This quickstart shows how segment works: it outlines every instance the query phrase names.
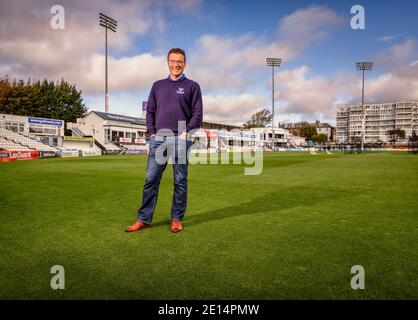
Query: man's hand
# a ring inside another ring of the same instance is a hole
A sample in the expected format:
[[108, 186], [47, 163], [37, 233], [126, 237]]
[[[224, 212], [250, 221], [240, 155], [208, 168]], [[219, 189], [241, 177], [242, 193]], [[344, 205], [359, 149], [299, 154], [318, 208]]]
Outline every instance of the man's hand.
[[186, 132], [182, 132], [179, 137], [181, 139], [186, 140], [187, 138], [187, 133]]

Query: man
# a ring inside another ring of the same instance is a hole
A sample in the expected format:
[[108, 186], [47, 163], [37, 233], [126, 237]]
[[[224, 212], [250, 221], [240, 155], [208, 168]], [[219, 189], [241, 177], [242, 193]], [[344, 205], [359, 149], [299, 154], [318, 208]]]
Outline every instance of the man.
[[146, 121], [149, 138], [149, 149], [146, 176], [143, 192], [142, 204], [138, 211], [136, 222], [127, 228], [125, 232], [134, 232], [150, 227], [157, 201], [160, 181], [167, 164], [166, 155], [170, 156], [173, 162], [174, 182], [174, 190], [171, 213], [171, 232], [178, 232], [183, 230], [182, 222], [186, 209], [187, 197], [188, 153], [192, 142], [188, 139], [188, 133], [192, 130], [200, 127], [202, 120], [202, 97], [199, 84], [185, 77], [184, 72], [186, 65], [186, 56], [184, 50], [177, 48], [173, 48], [168, 52], [167, 59], [169, 74], [168, 78], [157, 81], [153, 85], [148, 100]]

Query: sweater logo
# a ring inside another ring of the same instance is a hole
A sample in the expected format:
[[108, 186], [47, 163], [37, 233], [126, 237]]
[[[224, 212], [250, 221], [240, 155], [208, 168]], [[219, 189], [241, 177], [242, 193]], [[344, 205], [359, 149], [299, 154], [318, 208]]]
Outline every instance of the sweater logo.
[[178, 88], [176, 92], [179, 94], [184, 94], [184, 88]]

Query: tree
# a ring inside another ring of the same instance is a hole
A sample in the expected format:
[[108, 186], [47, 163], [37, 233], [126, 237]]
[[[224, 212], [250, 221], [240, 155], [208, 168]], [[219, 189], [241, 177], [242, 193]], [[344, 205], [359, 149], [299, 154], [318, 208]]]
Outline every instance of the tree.
[[413, 154], [417, 154], [418, 152], [418, 138], [416, 133], [414, 129], [413, 130], [411, 136], [409, 138], [409, 144]]
[[318, 135], [313, 135], [312, 138], [313, 141], [317, 142], [317, 143], [322, 145], [324, 143], [328, 141], [328, 137], [327, 134], [322, 133]]
[[60, 119], [66, 122], [75, 122], [77, 118], [83, 117], [88, 111], [82, 99], [81, 93], [74, 84], [70, 84], [63, 80], [56, 82], [46, 80], [41, 81], [34, 81], [29, 78], [26, 82], [22, 80], [11, 79], [7, 76], [0, 79], [0, 113], [39, 117]]
[[400, 129], [395, 129], [393, 130], [388, 130], [387, 132], [389, 136], [389, 140], [390, 140], [393, 146], [395, 145], [398, 140], [402, 140], [405, 139], [405, 131]]
[[358, 150], [361, 146], [361, 144], [362, 138], [359, 136], [352, 136], [351, 139], [352, 147], [354, 147], [355, 146]]
[[262, 110], [257, 112], [252, 115], [250, 120], [249, 120], [244, 124], [244, 128], [249, 129], [249, 128], [264, 127], [272, 120], [272, 116], [269, 110], [268, 109], [264, 109]]
[[299, 130], [300, 132], [300, 136], [304, 137], [306, 141], [307, 140], [313, 140], [313, 136], [314, 136], [318, 135], [315, 127], [310, 125], [308, 122], [302, 122], [301, 121]]

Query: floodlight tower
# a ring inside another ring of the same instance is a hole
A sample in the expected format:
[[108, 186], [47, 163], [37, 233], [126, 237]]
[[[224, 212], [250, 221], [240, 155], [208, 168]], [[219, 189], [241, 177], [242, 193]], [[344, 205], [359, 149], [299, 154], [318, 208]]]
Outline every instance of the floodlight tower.
[[113, 19], [102, 13], [100, 13], [99, 16], [99, 25], [105, 28], [105, 112], [108, 112], [109, 108], [108, 97], [108, 74], [107, 51], [108, 53], [107, 44], [107, 30], [109, 29], [114, 32], [116, 32], [117, 25], [117, 21]]
[[282, 59], [278, 58], [266, 58], [266, 62], [268, 67], [272, 67], [272, 150], [274, 150], [275, 136], [275, 129], [274, 131], [275, 125], [275, 119], [274, 100], [274, 67], [280, 67], [281, 65]]
[[373, 62], [357, 62], [356, 65], [358, 71], [362, 71], [362, 106], [361, 125], [361, 150], [362, 152], [364, 148], [365, 130], [365, 119], [364, 100], [364, 71], [367, 70], [372, 70], [373, 66]]

